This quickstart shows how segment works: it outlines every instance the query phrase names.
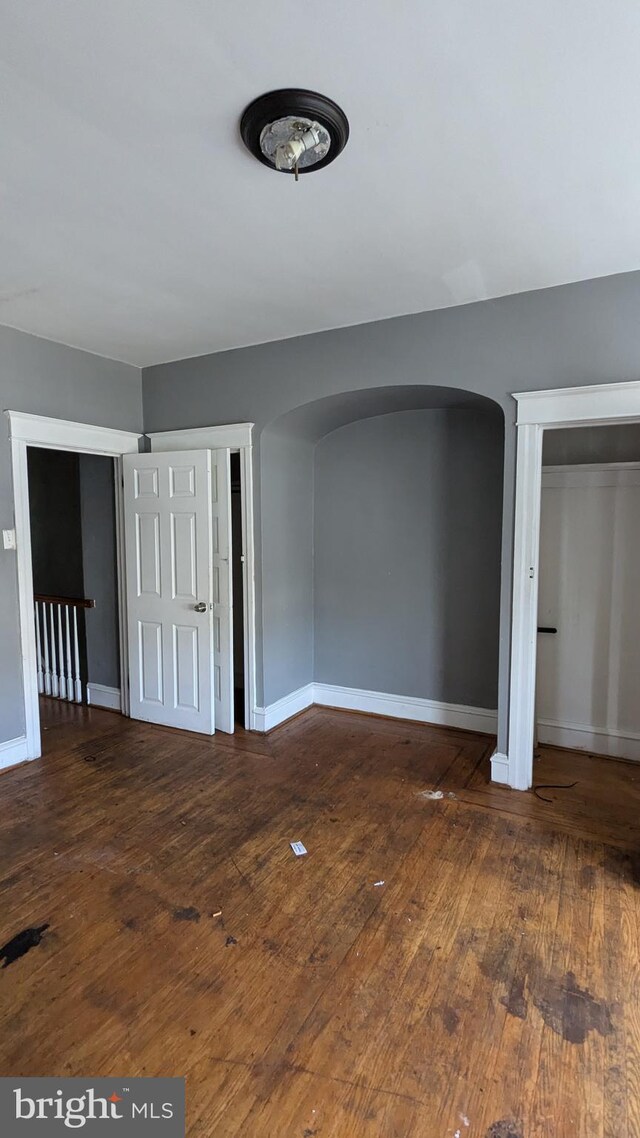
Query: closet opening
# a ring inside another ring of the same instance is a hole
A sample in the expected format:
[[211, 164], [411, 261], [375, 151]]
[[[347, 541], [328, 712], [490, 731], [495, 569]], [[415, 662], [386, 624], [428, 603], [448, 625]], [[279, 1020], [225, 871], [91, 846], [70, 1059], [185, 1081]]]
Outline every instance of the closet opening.
[[236, 726], [249, 727], [245, 722], [245, 667], [244, 648], [245, 640], [244, 617], [244, 584], [243, 513], [241, 467], [241, 455], [237, 451], [230, 454], [231, 516], [232, 551], [232, 598], [233, 620], [233, 666], [234, 688], [234, 719]]
[[614, 424], [544, 431], [542, 453], [536, 691], [536, 743], [596, 755], [636, 761], [640, 760], [640, 717], [637, 695], [640, 678], [640, 614], [636, 600], [640, 555], [640, 424]]

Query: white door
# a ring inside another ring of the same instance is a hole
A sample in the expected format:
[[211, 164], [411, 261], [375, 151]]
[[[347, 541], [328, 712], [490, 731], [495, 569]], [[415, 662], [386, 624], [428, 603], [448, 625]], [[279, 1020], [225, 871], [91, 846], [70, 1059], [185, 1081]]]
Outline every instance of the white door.
[[640, 579], [640, 470], [632, 468], [607, 469], [544, 471], [542, 495], [538, 627], [558, 630], [538, 633], [536, 705], [539, 741], [640, 760], [640, 607], [637, 590]]
[[208, 734], [214, 732], [213, 670], [212, 507], [211, 453], [206, 450], [124, 455], [124, 501], [131, 717]]

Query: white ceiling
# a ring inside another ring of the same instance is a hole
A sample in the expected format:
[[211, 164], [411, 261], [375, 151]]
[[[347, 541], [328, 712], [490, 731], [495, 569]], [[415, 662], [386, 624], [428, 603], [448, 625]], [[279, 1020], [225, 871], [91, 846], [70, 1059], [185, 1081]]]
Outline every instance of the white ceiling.
[[[631, 0], [323, 0], [316, 4], [287, 0], [0, 0], [0, 322], [141, 365], [640, 268], [640, 4]], [[336, 99], [350, 116], [351, 140], [336, 164], [295, 181], [263, 167], [244, 150], [237, 133], [243, 106], [262, 92], [288, 85], [310, 86]]]

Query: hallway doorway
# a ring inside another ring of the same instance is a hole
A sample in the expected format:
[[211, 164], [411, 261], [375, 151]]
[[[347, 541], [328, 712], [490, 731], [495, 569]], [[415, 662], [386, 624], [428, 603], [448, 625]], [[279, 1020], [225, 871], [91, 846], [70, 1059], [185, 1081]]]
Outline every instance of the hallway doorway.
[[28, 447], [29, 503], [38, 687], [40, 698], [89, 704], [121, 711], [121, 674], [118, 599], [119, 588], [117, 555], [114, 459], [104, 456]]

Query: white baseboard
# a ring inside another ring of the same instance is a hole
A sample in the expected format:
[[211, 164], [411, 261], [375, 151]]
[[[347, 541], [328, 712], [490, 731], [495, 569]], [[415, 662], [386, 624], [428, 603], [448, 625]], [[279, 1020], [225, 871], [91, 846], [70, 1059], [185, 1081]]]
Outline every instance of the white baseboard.
[[591, 752], [600, 755], [640, 762], [640, 733], [630, 732], [621, 732], [616, 729], [591, 727], [579, 724], [565, 724], [555, 721], [542, 719], [537, 722], [537, 738], [539, 743], [548, 743], [552, 745]]
[[314, 702], [319, 705], [365, 712], [429, 724], [461, 728], [494, 735], [497, 729], [497, 711], [442, 702], [423, 698], [413, 697], [348, 688], [330, 684], [314, 683]]
[[509, 763], [507, 755], [496, 751], [491, 758], [491, 781], [499, 784], [510, 785], [509, 776]]
[[314, 685], [309, 683], [266, 707], [256, 707], [253, 717], [256, 731], [266, 732], [312, 705], [314, 701], [313, 694]]
[[119, 689], [96, 683], [87, 683], [87, 701], [89, 705], [114, 710], [121, 711], [121, 693]]
[[453, 727], [495, 735], [497, 727], [497, 712], [493, 710], [457, 705], [415, 697], [406, 697], [390, 694], [319, 683], [310, 683], [265, 708], [256, 708], [254, 719], [256, 731], [268, 731], [289, 718], [314, 704], [348, 710], [365, 712], [429, 724]]
[[22, 762], [32, 757], [28, 752], [28, 742], [26, 736], [21, 736], [1, 743], [0, 741], [0, 769], [10, 767]]

